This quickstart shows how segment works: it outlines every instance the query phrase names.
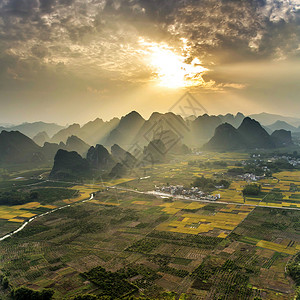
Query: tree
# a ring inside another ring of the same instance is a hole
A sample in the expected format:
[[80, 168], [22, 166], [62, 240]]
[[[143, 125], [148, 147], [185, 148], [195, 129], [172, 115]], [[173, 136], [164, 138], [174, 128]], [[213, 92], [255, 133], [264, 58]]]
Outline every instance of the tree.
[[13, 300], [51, 300], [53, 296], [54, 292], [54, 290], [52, 289], [44, 289], [41, 291], [36, 291], [26, 287], [22, 286], [13, 290], [12, 289], [11, 295]]
[[245, 196], [249, 195], [251, 196], [255, 196], [259, 195], [259, 194], [261, 191], [261, 185], [255, 184], [249, 184], [251, 185], [246, 185], [243, 190], [243, 195]]

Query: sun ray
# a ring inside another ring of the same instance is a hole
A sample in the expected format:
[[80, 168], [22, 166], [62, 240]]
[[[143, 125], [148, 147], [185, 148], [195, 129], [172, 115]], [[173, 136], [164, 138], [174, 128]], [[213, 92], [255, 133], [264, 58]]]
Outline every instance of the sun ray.
[[205, 83], [202, 77], [203, 73], [209, 71], [209, 70], [201, 65], [201, 61], [197, 58], [194, 58], [189, 64], [186, 59], [190, 58], [188, 46], [186, 44], [186, 40], [183, 39], [184, 45], [182, 54], [177, 52], [173, 48], [164, 43], [159, 44], [152, 42], [147, 42], [141, 38], [140, 43], [146, 50], [142, 50], [146, 57], [147, 62], [153, 69], [154, 77], [159, 86], [176, 89], [177, 88], [192, 87], [206, 84]]

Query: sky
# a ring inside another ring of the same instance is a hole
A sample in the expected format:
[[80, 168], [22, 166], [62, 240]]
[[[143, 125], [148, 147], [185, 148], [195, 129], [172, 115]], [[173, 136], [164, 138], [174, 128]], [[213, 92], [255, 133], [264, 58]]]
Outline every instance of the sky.
[[146, 119], [154, 111], [165, 112], [180, 109], [175, 105], [187, 91], [200, 103], [198, 113], [220, 114], [242, 112], [246, 114], [267, 112], [298, 117], [300, 109], [300, 0], [0, 0], [0, 123], [16, 123], [37, 121], [56, 122], [62, 124], [77, 122], [83, 123], [98, 117], [107, 120], [115, 116], [119, 117], [133, 110], [139, 111]]

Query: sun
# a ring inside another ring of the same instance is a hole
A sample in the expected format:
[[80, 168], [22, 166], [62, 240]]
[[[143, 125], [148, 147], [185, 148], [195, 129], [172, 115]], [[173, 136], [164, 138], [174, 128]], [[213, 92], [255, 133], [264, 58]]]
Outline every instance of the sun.
[[190, 87], [197, 86], [205, 84], [202, 76], [204, 72], [208, 71], [208, 69], [204, 68], [198, 58], [195, 58], [189, 63], [186, 62], [189, 55], [181, 53], [176, 53], [174, 49], [165, 44], [148, 43], [143, 40], [142, 39], [141, 44], [147, 48], [146, 52], [149, 65], [153, 68], [154, 78], [158, 83], [159, 86], [175, 89], [178, 88]]

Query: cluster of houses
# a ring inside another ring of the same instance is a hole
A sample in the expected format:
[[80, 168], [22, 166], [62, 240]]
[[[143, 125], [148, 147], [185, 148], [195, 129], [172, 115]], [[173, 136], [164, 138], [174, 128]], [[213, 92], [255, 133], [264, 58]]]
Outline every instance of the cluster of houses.
[[300, 166], [300, 158], [290, 157], [292, 156], [281, 155], [283, 156], [279, 156], [273, 157], [267, 161], [270, 162], [276, 162], [278, 160], [285, 160], [290, 164], [295, 167]]
[[[275, 155], [267, 160], [269, 161], [267, 162], [275, 162], [279, 160], [285, 160], [290, 164], [295, 167], [300, 166], [300, 158], [296, 158], [295, 156], [281, 155]], [[260, 154], [255, 155], [254, 153], [252, 156], [252, 158], [255, 158], [255, 161], [263, 161], [260, 158]], [[247, 163], [245, 162], [244, 162], [245, 164]]]
[[258, 176], [252, 173], [246, 173], [242, 175], [238, 175], [237, 178], [248, 182], [249, 181], [259, 181], [259, 180], [264, 178], [266, 176]]
[[207, 200], [212, 201], [216, 201], [221, 198], [220, 194], [215, 195], [211, 195], [207, 194], [202, 191], [197, 187], [185, 188], [181, 185], [171, 185], [167, 186], [163, 186], [161, 187], [155, 186], [155, 192], [162, 195], [169, 196], [183, 196], [187, 198], [194, 199]]

